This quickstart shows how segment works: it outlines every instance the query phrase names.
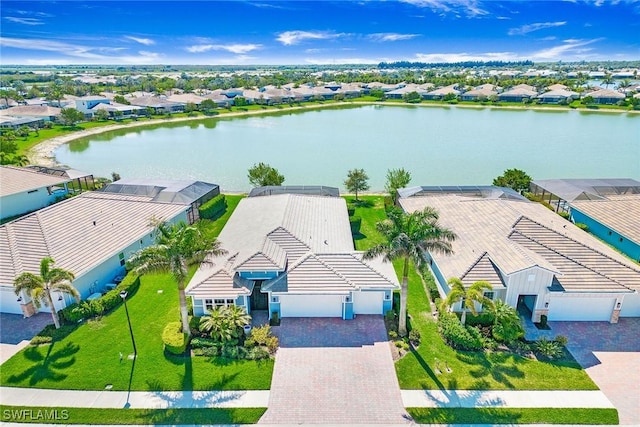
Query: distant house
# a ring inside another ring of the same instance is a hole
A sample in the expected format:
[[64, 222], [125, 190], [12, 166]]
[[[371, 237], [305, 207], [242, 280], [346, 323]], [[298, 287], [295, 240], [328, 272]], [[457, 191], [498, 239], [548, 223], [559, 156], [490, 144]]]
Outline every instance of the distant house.
[[532, 86], [524, 84], [519, 85], [515, 86], [510, 89], [498, 94], [498, 100], [505, 102], [522, 102], [526, 100], [530, 100], [538, 96], [537, 90]]
[[0, 109], [3, 109], [11, 107], [17, 106], [20, 104], [13, 99], [9, 98], [5, 99], [6, 98], [0, 98]]
[[593, 98], [594, 103], [599, 104], [614, 104], [625, 99], [625, 95], [615, 90], [609, 89], [600, 89], [595, 91], [584, 94], [583, 98], [588, 97]]
[[11, 166], [0, 166], [0, 207], [1, 219], [9, 218], [28, 213], [47, 206], [54, 202], [57, 198], [62, 197], [68, 192], [66, 185], [71, 179], [64, 177], [56, 177], [28, 169]]
[[21, 105], [0, 110], [0, 116], [10, 116], [20, 118], [31, 118], [35, 117], [47, 121], [56, 121], [59, 117], [61, 112], [60, 108], [43, 105]]
[[201, 102], [208, 98], [191, 93], [184, 93], [180, 94], [174, 94], [167, 97], [168, 102], [169, 101], [186, 104], [194, 104], [195, 106], [199, 106]]
[[477, 87], [472, 90], [465, 92], [460, 95], [460, 99], [464, 101], [476, 101], [489, 100], [497, 96], [501, 88], [492, 84], [484, 84]]
[[281, 194], [268, 196], [246, 198], [241, 201], [219, 236], [219, 241], [229, 254], [211, 259], [197, 270], [186, 290], [186, 294], [192, 298], [194, 315], [204, 315], [219, 306], [234, 305], [243, 307], [250, 313], [256, 310], [267, 310], [270, 317], [335, 317], [352, 320], [356, 314], [383, 314], [391, 309], [392, 292], [399, 287], [392, 265], [379, 259], [368, 261], [362, 260], [362, 253], [354, 250], [345, 199], [337, 197], [310, 196], [297, 194]]
[[[73, 284], [84, 299], [92, 295], [100, 296], [117, 275], [122, 274], [126, 260], [136, 251], [155, 242], [154, 230], [150, 220], [155, 219], [169, 222], [186, 221], [187, 205], [152, 201], [150, 197], [93, 192], [87, 192], [0, 226], [0, 252], [2, 259], [0, 266], [0, 312], [32, 316], [36, 309], [29, 295], [25, 293], [15, 296], [13, 283], [14, 278], [24, 272], [39, 273], [40, 259], [51, 256], [56, 262], [56, 266], [73, 272], [75, 276]], [[73, 298], [65, 294], [53, 294], [55, 309], [61, 309], [73, 302]], [[48, 307], [42, 307], [39, 311], [49, 311]]]
[[176, 113], [184, 111], [185, 104], [176, 102], [170, 101], [161, 97], [151, 96], [143, 96], [145, 97], [129, 98], [128, 100], [131, 105], [138, 106], [146, 108], [152, 108], [156, 114], [169, 113]]
[[339, 189], [335, 187], [319, 186], [262, 186], [253, 188], [249, 193], [249, 197], [268, 196], [282, 194], [293, 194], [308, 195], [323, 196], [338, 197], [340, 196]]
[[[640, 266], [592, 236], [538, 203], [534, 203], [506, 189], [482, 187], [452, 189], [442, 188], [418, 193], [400, 197], [399, 204], [407, 212], [413, 212], [429, 206], [439, 211], [441, 225], [454, 231], [459, 238], [453, 243], [453, 254], [428, 253], [429, 264], [443, 299], [450, 291], [448, 280], [453, 277], [460, 278], [466, 287], [480, 280], [489, 282], [494, 289], [484, 294], [487, 298], [503, 301], [537, 323], [543, 314], [553, 321], [605, 321], [616, 323], [619, 317], [640, 317]], [[453, 310], [463, 310], [458, 302]]]
[[429, 100], [442, 100], [446, 95], [452, 94], [457, 97], [462, 92], [458, 88], [458, 84], [454, 84], [442, 88], [436, 89], [426, 93], [424, 96], [424, 99]]
[[86, 115], [92, 115], [93, 113], [92, 109], [97, 105], [102, 104], [108, 105], [111, 101], [107, 98], [102, 96], [85, 96], [75, 99], [75, 108], [76, 109]]
[[219, 186], [217, 185], [201, 181], [187, 180], [138, 179], [121, 179], [107, 185], [98, 191], [107, 193], [111, 193], [123, 195], [132, 195], [149, 197], [150, 201], [171, 203], [184, 205], [189, 207], [186, 211], [186, 216], [189, 223], [193, 223], [199, 219], [199, 212], [198, 208], [209, 200], [220, 194]]
[[138, 116], [143, 115], [145, 111], [145, 107], [133, 105], [122, 104], [114, 102], [108, 104], [100, 103], [91, 108], [90, 112], [93, 116], [99, 111], [106, 111], [110, 119], [118, 120], [125, 119]]
[[42, 128], [44, 125], [44, 119], [37, 117], [20, 117], [4, 116], [0, 116], [0, 128], [7, 129], [11, 129], [15, 130], [23, 126], [27, 126], [31, 128]]
[[385, 97], [388, 99], [402, 99], [408, 94], [414, 92], [418, 93], [420, 96], [419, 100], [423, 98], [429, 91], [422, 86], [415, 84], [409, 84], [405, 86], [385, 93]]
[[571, 91], [564, 89], [557, 89], [548, 91], [537, 96], [540, 103], [555, 104], [565, 103], [569, 103], [579, 98], [580, 95], [576, 92]]

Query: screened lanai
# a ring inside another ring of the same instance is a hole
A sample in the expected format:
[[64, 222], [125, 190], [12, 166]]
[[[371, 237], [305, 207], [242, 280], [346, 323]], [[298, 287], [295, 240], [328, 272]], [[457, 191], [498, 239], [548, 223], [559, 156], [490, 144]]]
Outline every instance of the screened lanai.
[[616, 178], [612, 179], [560, 179], [538, 180], [532, 181], [530, 185], [530, 192], [553, 206], [557, 212], [568, 212], [570, 203], [577, 200], [606, 200], [608, 196], [613, 196], [629, 194], [640, 194], [640, 181], [627, 178]]

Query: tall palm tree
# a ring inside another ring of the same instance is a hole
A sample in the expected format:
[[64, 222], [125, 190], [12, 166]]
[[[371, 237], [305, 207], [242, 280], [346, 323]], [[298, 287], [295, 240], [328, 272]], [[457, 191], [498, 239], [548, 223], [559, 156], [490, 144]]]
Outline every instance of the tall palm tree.
[[156, 244], [142, 249], [133, 255], [128, 261], [128, 267], [138, 275], [156, 272], [171, 273], [178, 286], [180, 309], [183, 332], [191, 335], [188, 320], [188, 311], [185, 290], [187, 282], [189, 267], [204, 262], [208, 254], [216, 256], [226, 254], [226, 250], [222, 249], [219, 242], [215, 238], [208, 235], [199, 224], [193, 225], [188, 225], [183, 222], [170, 226], [159, 222], [153, 222], [157, 230]]
[[75, 277], [73, 273], [67, 270], [60, 268], [53, 268], [54, 260], [49, 257], [44, 257], [40, 263], [40, 276], [30, 272], [23, 272], [14, 279], [14, 291], [17, 296], [23, 291], [27, 292], [33, 300], [36, 307], [40, 308], [43, 302], [45, 306], [50, 307], [53, 321], [57, 330], [60, 326], [59, 317], [55, 308], [51, 294], [52, 291], [68, 294], [72, 296], [79, 302], [80, 296], [77, 290], [71, 283]]
[[406, 324], [407, 310], [407, 288], [410, 260], [414, 263], [416, 267], [420, 267], [426, 260], [425, 251], [449, 254], [453, 253], [451, 244], [457, 237], [454, 232], [441, 226], [438, 222], [438, 214], [436, 210], [428, 206], [424, 210], [411, 213], [406, 213], [399, 209], [393, 209], [388, 214], [388, 219], [377, 223], [376, 227], [380, 233], [384, 235], [386, 241], [371, 248], [365, 252], [364, 259], [370, 259], [382, 255], [385, 261], [392, 261], [398, 259], [404, 260], [400, 299], [399, 322], [398, 331], [400, 336], [406, 336], [407, 332]]
[[488, 307], [493, 308], [493, 301], [484, 295], [484, 291], [490, 291], [493, 289], [490, 283], [485, 281], [480, 281], [474, 282], [470, 287], [466, 288], [460, 279], [455, 277], [450, 279], [446, 282], [450, 285], [450, 292], [442, 303], [444, 307], [450, 307], [454, 304], [461, 301], [463, 302], [462, 307], [461, 323], [465, 325], [467, 310], [477, 316], [477, 311], [475, 305], [477, 303]]

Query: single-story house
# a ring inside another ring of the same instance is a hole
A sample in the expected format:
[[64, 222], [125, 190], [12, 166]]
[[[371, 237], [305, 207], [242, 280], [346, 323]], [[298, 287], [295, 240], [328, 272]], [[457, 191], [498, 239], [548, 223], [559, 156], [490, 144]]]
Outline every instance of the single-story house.
[[392, 264], [379, 260], [362, 260], [362, 253], [354, 250], [346, 201], [338, 197], [312, 196], [297, 194], [279, 194], [268, 196], [244, 198], [239, 204], [217, 239], [229, 253], [201, 265], [187, 286], [186, 294], [192, 298], [194, 314], [200, 316], [219, 306], [231, 304], [244, 307], [249, 314], [255, 310], [267, 310], [270, 317], [335, 317], [350, 319], [359, 314], [383, 314], [392, 308], [392, 291], [400, 288]]
[[565, 103], [569, 103], [579, 98], [580, 95], [576, 92], [564, 89], [557, 89], [548, 91], [537, 96], [540, 103], [548, 103], [552, 104]]
[[94, 177], [92, 174], [75, 169], [64, 167], [55, 167], [35, 165], [30, 165], [25, 167], [34, 171], [68, 179], [67, 188], [70, 192], [75, 192], [90, 191], [95, 189], [95, 182]]
[[250, 192], [248, 197], [268, 196], [280, 194], [297, 194], [323, 196], [338, 197], [340, 196], [339, 189], [335, 187], [321, 186], [262, 186], [253, 188]]
[[[400, 197], [399, 204], [408, 213], [430, 206], [439, 212], [441, 225], [454, 231], [458, 237], [453, 244], [453, 254], [428, 253], [428, 260], [441, 295], [445, 297], [451, 291], [446, 281], [453, 277], [460, 278], [466, 287], [479, 280], [488, 281], [494, 289], [484, 295], [491, 299], [499, 299], [529, 316], [532, 321], [540, 321], [543, 314], [553, 321], [606, 321], [616, 323], [619, 317], [640, 317], [640, 266], [542, 205], [506, 190], [494, 187], [492, 191], [479, 191], [477, 186], [468, 190], [464, 188], [454, 191], [422, 191], [419, 195]], [[462, 310], [459, 302], [453, 309]]]
[[164, 97], [150, 96], [146, 96], [144, 97], [136, 97], [127, 99], [131, 105], [138, 106], [146, 108], [152, 108], [156, 114], [161, 113], [175, 113], [184, 111], [185, 104], [183, 103], [173, 102], [163, 98]]
[[186, 212], [187, 220], [189, 224], [193, 223], [199, 219], [199, 207], [203, 204], [220, 194], [219, 186], [217, 185], [201, 181], [189, 180], [136, 179], [121, 179], [107, 185], [98, 191], [108, 193], [112, 193], [124, 195], [132, 195], [149, 197], [150, 201], [171, 203], [184, 205], [189, 207]]
[[489, 100], [493, 97], [497, 97], [499, 92], [501, 88], [492, 84], [483, 84], [483, 85], [476, 87], [472, 90], [465, 92], [460, 96], [461, 100], [466, 101], [476, 101]]
[[[187, 221], [187, 208], [184, 204], [153, 202], [150, 197], [125, 195], [96, 192], [87, 192], [0, 226], [0, 312], [32, 316], [36, 309], [26, 292], [16, 297], [13, 284], [14, 278], [24, 272], [39, 273], [39, 263], [45, 256], [55, 259], [56, 266], [73, 272], [75, 276], [73, 283], [83, 299], [105, 291], [107, 284], [124, 271], [125, 262], [134, 252], [155, 242], [154, 230], [150, 222], [152, 218], [170, 222]], [[56, 308], [61, 309], [73, 302], [73, 298], [63, 293], [53, 297]], [[48, 311], [48, 307], [42, 307], [40, 311]]]
[[442, 100], [446, 95], [452, 94], [457, 97], [462, 92], [458, 88], [458, 84], [453, 84], [448, 86], [436, 89], [426, 93], [424, 96], [424, 99], [429, 100]]
[[167, 97], [167, 100], [174, 102], [182, 103], [186, 105], [187, 104], [194, 104], [195, 106], [199, 106], [201, 102], [207, 98], [191, 93], [183, 93], [179, 94], [173, 94]]
[[0, 116], [0, 128], [16, 130], [23, 126], [27, 126], [31, 128], [40, 128], [44, 127], [44, 119], [39, 117], [20, 117], [4, 116]]
[[25, 168], [21, 168], [12, 166], [0, 166], [0, 219], [4, 219], [28, 213], [47, 206], [54, 202], [58, 197], [62, 197], [68, 193], [67, 184], [71, 179], [65, 177], [53, 176]]
[[104, 104], [106, 105], [110, 103], [109, 99], [103, 96], [85, 96], [75, 99], [75, 108], [76, 109], [86, 115], [92, 115], [92, 109], [96, 106], [100, 104]]
[[584, 94], [583, 98], [588, 97], [593, 98], [594, 103], [601, 104], [615, 104], [620, 101], [624, 100], [626, 97], [624, 94], [616, 90], [608, 89], [600, 89], [595, 91]]
[[508, 90], [498, 94], [498, 100], [505, 102], [524, 102], [522, 101], [535, 98], [538, 94], [537, 90], [532, 86], [524, 84], [519, 85], [515, 86]]
[[402, 87], [385, 93], [385, 98], [390, 99], [403, 99], [405, 95], [414, 92], [418, 93], [421, 99], [430, 91], [419, 85], [415, 84], [408, 84]]
[[109, 104], [101, 103], [94, 106], [90, 109], [90, 114], [95, 115], [97, 111], [104, 110], [109, 114], [109, 118], [116, 119], [123, 119], [130, 118], [136, 116], [145, 114], [145, 107], [117, 103], [115, 102], [110, 102]]
[[21, 105], [13, 107], [0, 110], [0, 116], [9, 116], [21, 118], [25, 117], [30, 118], [36, 117], [46, 121], [56, 121], [60, 115], [61, 109], [56, 107], [52, 107], [47, 105]]

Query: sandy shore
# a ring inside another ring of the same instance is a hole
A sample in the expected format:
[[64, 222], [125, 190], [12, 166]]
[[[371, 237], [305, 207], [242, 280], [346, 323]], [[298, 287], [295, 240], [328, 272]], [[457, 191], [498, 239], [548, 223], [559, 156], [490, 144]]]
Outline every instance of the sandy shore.
[[221, 118], [256, 115], [290, 111], [329, 108], [338, 106], [359, 105], [409, 106], [439, 108], [443, 107], [508, 109], [517, 110], [558, 111], [586, 111], [596, 113], [640, 113], [640, 111], [624, 111], [608, 109], [591, 110], [587, 109], [560, 109], [545, 107], [521, 106], [508, 106], [453, 104], [414, 104], [383, 102], [362, 102], [356, 101], [324, 104], [303, 105], [278, 109], [253, 110], [245, 112], [231, 112], [213, 116], [203, 116], [155, 119], [149, 120], [144, 119], [124, 124], [115, 124], [79, 131], [45, 140], [32, 147], [26, 154], [32, 164], [47, 166], [54, 166], [59, 165], [53, 153], [56, 148], [77, 139], [115, 130], [133, 128], [165, 123], [199, 121], [214, 118]]

